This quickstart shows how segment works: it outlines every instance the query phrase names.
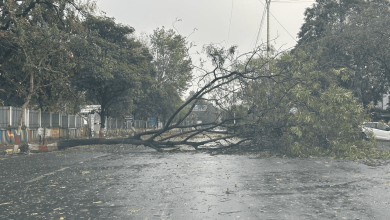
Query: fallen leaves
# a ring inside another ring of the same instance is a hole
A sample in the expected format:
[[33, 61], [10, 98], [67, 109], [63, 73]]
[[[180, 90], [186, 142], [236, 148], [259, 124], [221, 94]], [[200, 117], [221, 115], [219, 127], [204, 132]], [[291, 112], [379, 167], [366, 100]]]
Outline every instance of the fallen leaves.
[[96, 204], [101, 204], [103, 202], [101, 201], [97, 201], [92, 203]]
[[136, 209], [133, 208], [129, 209], [129, 211], [130, 213], [134, 213], [139, 211], [139, 209]]
[[6, 203], [1, 203], [0, 206], [12, 204], [14, 202], [4, 202]]
[[83, 175], [88, 174], [92, 171], [81, 171], [79, 172]]

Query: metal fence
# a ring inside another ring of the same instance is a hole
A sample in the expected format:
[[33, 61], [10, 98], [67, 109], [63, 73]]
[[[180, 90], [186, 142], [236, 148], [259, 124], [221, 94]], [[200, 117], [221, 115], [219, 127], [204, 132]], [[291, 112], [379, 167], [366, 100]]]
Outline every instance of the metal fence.
[[[30, 129], [36, 129], [40, 127], [45, 127], [49, 128], [51, 127], [72, 128], [80, 128], [84, 126], [84, 122], [82, 116], [78, 115], [70, 115], [62, 114], [58, 112], [54, 113], [50, 112], [42, 112], [38, 110], [30, 110], [26, 109], [22, 126], [26, 127]], [[21, 112], [21, 108], [16, 107], [4, 106], [0, 106], [0, 129], [17, 128]]]
[[1, 106], [0, 107], [0, 128], [6, 128], [8, 126], [9, 122], [8, 115], [8, 111], [7, 111], [9, 107]]
[[28, 122], [29, 120], [28, 127], [31, 128], [39, 128], [39, 126], [40, 128], [39, 121], [40, 116], [39, 111], [33, 110], [29, 110], [29, 114], [28, 119], [29, 119]]
[[47, 112], [42, 112], [41, 115], [41, 127], [51, 127], [50, 124], [51, 119], [50, 116], [51, 113]]
[[62, 119], [61, 121], [62, 123], [61, 122], [61, 127], [65, 128], [69, 127], [68, 124], [68, 115], [62, 115], [61, 118]]
[[60, 127], [60, 124], [59, 113], [51, 113], [51, 123], [50, 127]]
[[72, 115], [69, 115], [68, 118], [68, 127], [71, 128], [76, 128], [76, 123], [75, 119], [76, 121], [76, 116]]
[[[33, 110], [25, 109], [24, 116], [22, 123], [22, 129], [20, 134], [20, 141], [28, 143], [32, 141], [40, 141], [43, 135], [43, 140], [52, 140], [74, 138], [90, 136], [95, 136], [99, 130], [101, 125], [100, 117], [97, 113], [88, 115], [69, 115], [59, 112], [45, 112], [38, 110]], [[17, 128], [21, 113], [21, 108], [8, 106], [0, 106], [0, 144], [5, 144], [14, 143], [18, 130]], [[105, 134], [130, 134], [134, 132], [134, 129], [158, 129], [162, 127], [161, 121], [156, 123], [156, 119], [150, 120], [128, 120], [113, 118], [106, 118]]]
[[20, 118], [21, 110], [21, 108], [18, 108], [12, 107], [10, 113], [11, 111], [11, 118], [10, 116], [11, 120], [10, 125], [12, 127], [17, 127], [19, 118]]
[[[87, 116], [73, 115], [68, 115], [63, 113], [57, 112], [45, 112], [37, 110], [30, 110], [26, 109], [24, 116], [24, 121], [22, 125], [23, 126], [30, 129], [36, 129], [40, 127], [45, 128], [71, 128], [69, 129], [81, 128], [88, 125], [89, 127], [93, 125], [91, 125]], [[128, 120], [113, 118], [106, 118], [106, 129], [132, 129], [130, 128], [141, 129], [156, 128], [156, 126], [151, 124], [149, 120]], [[21, 108], [17, 107], [5, 106], [0, 106], [0, 129], [6, 129], [17, 128], [17, 127], [21, 112]], [[97, 113], [93, 116], [95, 121], [91, 121], [93, 124], [98, 125], [100, 121], [100, 117]]]

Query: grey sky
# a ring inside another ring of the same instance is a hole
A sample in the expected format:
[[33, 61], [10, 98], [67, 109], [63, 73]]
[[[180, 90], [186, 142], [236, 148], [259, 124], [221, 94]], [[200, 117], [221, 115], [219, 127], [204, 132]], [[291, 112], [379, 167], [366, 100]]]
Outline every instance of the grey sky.
[[[117, 22], [135, 27], [137, 35], [143, 32], [150, 33], [158, 27], [164, 26], [169, 29], [173, 28], [173, 24], [176, 19], [182, 20], [175, 23], [175, 27], [180, 34], [184, 36], [188, 36], [192, 33], [189, 40], [197, 44], [196, 51], [200, 51], [203, 45], [213, 43], [219, 43], [224, 46], [239, 45], [238, 51], [242, 53], [252, 49], [254, 46], [264, 9], [265, 0], [98, 0], [98, 7], [110, 17], [115, 17]], [[287, 49], [295, 45], [298, 32], [303, 22], [304, 14], [305, 9], [313, 4], [315, 0], [273, 0], [271, 3], [270, 29], [271, 39], [278, 38], [272, 42], [277, 48]], [[266, 41], [266, 17], [264, 17], [262, 32], [258, 41], [260, 43]], [[197, 29], [194, 33], [193, 29]]]

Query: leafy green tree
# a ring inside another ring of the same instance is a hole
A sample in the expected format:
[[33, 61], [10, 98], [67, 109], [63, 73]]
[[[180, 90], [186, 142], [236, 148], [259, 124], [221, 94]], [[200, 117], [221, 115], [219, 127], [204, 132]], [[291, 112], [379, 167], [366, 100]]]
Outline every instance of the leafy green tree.
[[[186, 89], [187, 89], [192, 78], [192, 64], [191, 59], [188, 53], [190, 46], [186, 38], [178, 34], [172, 29], [167, 30], [163, 28], [157, 29], [144, 40], [144, 44], [148, 47], [153, 57], [152, 65], [156, 75], [155, 78], [156, 82], [142, 100], [137, 103], [138, 109], [134, 112], [146, 112], [155, 114], [149, 116], [158, 116], [164, 123], [169, 117], [182, 103], [181, 96]], [[142, 109], [147, 111], [139, 111]]]
[[22, 103], [22, 109], [18, 124], [18, 134], [16, 138], [16, 147], [19, 141], [20, 133], [23, 122], [25, 108], [33, 101], [37, 101], [38, 91], [43, 91], [45, 87], [52, 86], [54, 93], [61, 93], [69, 82], [71, 71], [74, 66], [74, 58], [70, 49], [75, 40], [74, 36], [80, 31], [79, 20], [82, 18], [77, 14], [82, 11], [78, 6], [75, 1], [67, 0], [56, 0], [40, 1], [0, 1], [0, 33], [1, 37], [0, 56], [0, 70], [2, 81], [2, 87], [4, 84], [9, 92], [17, 97], [17, 103]]
[[186, 38], [176, 33], [173, 29], [167, 30], [158, 28], [150, 36], [150, 51], [153, 56], [153, 65], [156, 72], [156, 76], [159, 88], [164, 88], [173, 89], [179, 93], [180, 95], [187, 89], [192, 78], [192, 72], [191, 74], [192, 66], [191, 59], [188, 54], [189, 46]]
[[311, 8], [307, 8], [305, 12], [305, 21], [301, 28], [300, 32], [298, 34], [299, 40], [298, 45], [310, 43], [314, 41], [317, 41], [327, 36], [326, 31], [331, 28], [335, 25], [348, 22], [349, 16], [353, 14], [360, 13], [370, 2], [363, 0], [316, 0], [316, 2]]
[[[203, 75], [202, 80], [203, 86], [189, 97], [170, 117], [162, 129], [140, 133], [129, 139], [99, 141], [99, 143], [121, 143], [142, 144], [159, 150], [180, 145], [189, 145], [197, 149], [203, 149], [204, 145], [212, 142], [217, 145], [212, 151], [240, 147], [241, 150], [255, 148], [277, 152], [281, 155], [298, 156], [325, 156], [355, 159], [371, 157], [389, 157], [390, 153], [377, 150], [364, 140], [360, 138], [361, 128], [359, 128], [364, 119], [363, 115], [364, 111], [363, 105], [347, 89], [340, 87], [338, 78], [347, 79], [349, 73], [343, 69], [320, 70], [317, 62], [322, 53], [320, 48], [315, 54], [300, 50], [296, 50], [294, 54], [275, 54], [271, 61], [265, 54], [265, 50], [260, 48], [253, 52], [236, 57], [234, 48], [218, 48], [211, 46], [207, 50], [209, 56], [213, 62], [214, 68]], [[193, 110], [196, 105], [205, 99], [217, 106], [222, 115], [229, 115], [221, 120], [199, 124], [183, 125], [184, 120], [192, 117]], [[207, 140], [197, 141], [190, 139], [196, 136], [201, 136]], [[86, 139], [82, 144], [97, 143]], [[224, 130], [213, 130], [218, 127], [226, 128]], [[181, 130], [181, 133], [170, 133], [175, 130]], [[67, 142], [63, 145], [73, 143]]]
[[[110, 116], [110, 108], [115, 105], [122, 102], [127, 103], [133, 103], [130, 101], [143, 93], [144, 84], [153, 80], [152, 77], [153, 72], [150, 65], [152, 58], [147, 49], [140, 43], [129, 37], [134, 30], [133, 28], [115, 23], [114, 19], [105, 17], [88, 17], [85, 23], [87, 36], [84, 48], [78, 50], [77, 56], [79, 61], [80, 71], [74, 83], [80, 90], [85, 92], [87, 100], [101, 104], [101, 109], [99, 113], [101, 118], [101, 125], [100, 136], [103, 136], [103, 132], [105, 125], [105, 120], [106, 116]], [[118, 115], [118, 110], [114, 113]]]
[[[325, 41], [329, 58], [331, 53], [339, 60], [332, 60], [332, 62], [339, 65], [343, 65], [350, 70], [350, 77], [343, 84], [344, 87], [353, 90], [356, 96], [366, 105], [372, 101], [376, 102], [382, 98], [382, 94], [387, 92], [389, 87], [390, 71], [387, 64], [390, 59], [388, 51], [390, 47], [387, 40], [390, 36], [384, 28], [390, 20], [390, 13], [388, 9], [390, 3], [386, 1], [385, 3], [372, 3], [364, 9], [361, 13], [351, 16], [348, 23], [335, 26], [334, 30], [335, 34], [329, 36]], [[337, 41], [334, 37], [338, 36]]]
[[343, 69], [320, 70], [317, 61], [322, 55], [322, 51], [319, 47], [316, 53], [309, 54], [302, 50], [296, 50], [294, 54], [274, 54], [274, 58], [270, 62], [263, 53], [256, 56], [252, 55], [231, 71], [227, 71], [224, 67], [228, 53], [216, 49], [212, 50], [211, 56], [215, 59], [215, 64], [220, 66], [220, 74], [226, 76], [233, 74], [230, 78], [225, 78], [223, 83], [217, 89], [214, 98], [225, 115], [224, 119], [230, 119], [227, 129], [255, 146], [276, 151], [283, 154], [296, 155], [329, 155], [341, 157], [356, 155], [350, 149], [364, 149], [365, 145], [360, 136], [359, 126], [363, 121], [364, 108], [362, 104], [355, 98], [350, 90], [340, 87], [338, 78], [348, 79], [349, 73]]
[[376, 102], [382, 98], [382, 94], [387, 92], [389, 71], [386, 64], [388, 59], [387, 48], [387, 33], [384, 29], [389, 20], [389, 2], [381, 0], [367, 1], [349, 0], [351, 1], [319, 1], [311, 8], [307, 9], [305, 21], [299, 34], [300, 40], [296, 48], [303, 48], [310, 53], [315, 53], [318, 47], [322, 48], [322, 57], [318, 57], [318, 62], [319, 68], [323, 70], [342, 69], [349, 72], [348, 80], [339, 78], [339, 82], [342, 87], [352, 90], [355, 96], [366, 106], [372, 101]]
[[[363, 106], [350, 90], [341, 87], [337, 78], [347, 79], [349, 72], [342, 69], [335, 69], [323, 71], [318, 69], [316, 57], [322, 56], [320, 52], [313, 56], [313, 54], [308, 55], [303, 51], [299, 51], [294, 57], [281, 57], [283, 61], [292, 62], [289, 66], [289, 71], [296, 81], [288, 96], [288, 101], [285, 105], [290, 108], [286, 129], [290, 130], [283, 136], [290, 146], [289, 151], [293, 154], [297, 155], [312, 154], [319, 156], [323, 153], [329, 156], [346, 157], [353, 157], [359, 149], [364, 149], [366, 145], [360, 136], [360, 126], [364, 119], [364, 110]], [[296, 108], [296, 112], [291, 112], [291, 108]]]
[[158, 117], [160, 121], [164, 123], [171, 114], [175, 111], [177, 107], [181, 105], [183, 102], [181, 98], [176, 91], [169, 90], [165, 90], [156, 86], [157, 82], [154, 82], [148, 90], [136, 99], [134, 99], [134, 105], [135, 107], [133, 111], [133, 115], [138, 118]]

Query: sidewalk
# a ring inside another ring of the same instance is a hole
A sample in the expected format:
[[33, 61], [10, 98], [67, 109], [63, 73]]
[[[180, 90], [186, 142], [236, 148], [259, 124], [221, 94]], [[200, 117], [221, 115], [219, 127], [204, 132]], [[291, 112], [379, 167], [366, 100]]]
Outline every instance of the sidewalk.
[[8, 144], [6, 145], [0, 145], [0, 155], [2, 155], [12, 153], [13, 145], [14, 144]]
[[[30, 152], [35, 153], [47, 152], [52, 151], [56, 151], [58, 150], [57, 145], [57, 143], [51, 143], [43, 145], [44, 144], [32, 143], [28, 143]], [[12, 154], [13, 152], [14, 144], [9, 144], [5, 145], [0, 145], [0, 155]], [[19, 144], [19, 148], [21, 144], [25, 144], [26, 143], [22, 143]], [[18, 149], [18, 153], [20, 153], [20, 149]]]

